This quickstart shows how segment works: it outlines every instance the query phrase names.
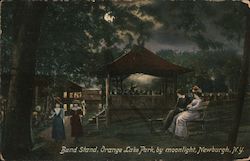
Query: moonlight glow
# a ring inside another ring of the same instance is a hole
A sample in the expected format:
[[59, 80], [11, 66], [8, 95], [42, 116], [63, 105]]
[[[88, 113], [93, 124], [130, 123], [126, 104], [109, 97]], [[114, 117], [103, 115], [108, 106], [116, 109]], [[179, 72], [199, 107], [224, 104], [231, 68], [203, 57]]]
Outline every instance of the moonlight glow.
[[104, 20], [107, 20], [105, 21], [112, 23], [110, 22], [114, 22], [112, 21], [116, 18], [110, 14], [112, 13], [110, 12], [106, 13], [104, 16]]

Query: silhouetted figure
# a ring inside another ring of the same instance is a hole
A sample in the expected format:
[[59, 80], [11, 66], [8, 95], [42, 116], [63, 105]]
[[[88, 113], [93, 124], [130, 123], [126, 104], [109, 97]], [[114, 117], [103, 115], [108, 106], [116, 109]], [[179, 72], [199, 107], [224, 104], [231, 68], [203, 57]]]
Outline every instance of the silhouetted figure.
[[163, 128], [164, 130], [168, 129], [173, 120], [174, 116], [175, 116], [179, 113], [185, 111], [188, 104], [192, 101], [192, 97], [191, 95], [189, 96], [184, 94], [184, 92], [180, 89], [179, 88], [176, 92], [177, 96], [177, 102], [173, 110], [170, 110], [167, 116], [163, 122]]
[[194, 120], [200, 118], [200, 112], [197, 110], [200, 108], [202, 100], [201, 97], [201, 90], [198, 86], [194, 86], [192, 90], [193, 94], [194, 94], [194, 98], [191, 103], [187, 105], [187, 110], [183, 112], [182, 112], [175, 116], [172, 123], [168, 129], [169, 131], [170, 132], [181, 138], [185, 138], [188, 136], [186, 122], [189, 121]]

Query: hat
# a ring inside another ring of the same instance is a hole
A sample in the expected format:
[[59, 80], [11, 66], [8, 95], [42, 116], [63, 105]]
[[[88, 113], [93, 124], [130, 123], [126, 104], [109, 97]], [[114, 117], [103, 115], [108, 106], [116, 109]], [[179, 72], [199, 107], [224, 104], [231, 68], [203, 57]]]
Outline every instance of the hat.
[[76, 111], [81, 109], [81, 107], [79, 106], [75, 107], [77, 106], [74, 106], [70, 108], [71, 110]]
[[73, 100], [72, 103], [75, 104], [80, 104], [80, 100]]
[[182, 89], [178, 89], [177, 88], [176, 93], [178, 93], [182, 95], [184, 95], [185, 94], [183, 90]]
[[61, 98], [60, 97], [56, 97], [54, 98], [56, 103], [62, 104]]
[[197, 93], [202, 93], [202, 91], [199, 87], [195, 85], [195, 86], [192, 87], [192, 92]]

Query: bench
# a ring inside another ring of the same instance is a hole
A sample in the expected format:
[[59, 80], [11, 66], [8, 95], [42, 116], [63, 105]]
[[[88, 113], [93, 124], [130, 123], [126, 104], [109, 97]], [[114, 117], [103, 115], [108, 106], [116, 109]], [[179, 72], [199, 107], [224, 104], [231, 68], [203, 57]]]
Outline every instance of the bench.
[[[198, 119], [190, 121], [188, 121], [186, 125], [187, 125], [187, 129], [191, 124], [197, 124], [201, 125], [201, 128], [203, 132], [206, 132], [205, 123], [206, 121], [210, 121], [206, 118], [207, 112], [207, 108], [210, 102], [211, 101], [203, 101], [201, 107], [197, 110], [200, 111], [201, 115], [202, 116]], [[163, 122], [165, 118], [161, 117], [159, 118], [149, 118], [148, 121], [150, 124], [150, 131], [151, 133], [156, 132], [160, 132], [163, 130], [161, 129], [155, 129], [154, 127], [154, 123], [161, 123], [162, 126], [163, 124]], [[188, 130], [189, 132], [189, 129]]]

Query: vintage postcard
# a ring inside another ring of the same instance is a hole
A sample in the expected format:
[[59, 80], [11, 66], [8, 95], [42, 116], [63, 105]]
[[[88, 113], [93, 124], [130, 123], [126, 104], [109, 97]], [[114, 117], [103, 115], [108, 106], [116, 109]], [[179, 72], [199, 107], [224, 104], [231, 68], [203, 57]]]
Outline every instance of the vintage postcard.
[[2, 0], [0, 4], [1, 20], [0, 87], [0, 160], [73, 160], [96, 161], [230, 161], [245, 161], [250, 160], [250, 97], [249, 69], [250, 51], [250, 1], [177, 1], [155, 0], [24, 0], [20, 1], [10, 0]]

